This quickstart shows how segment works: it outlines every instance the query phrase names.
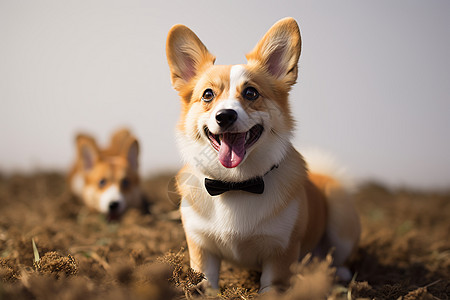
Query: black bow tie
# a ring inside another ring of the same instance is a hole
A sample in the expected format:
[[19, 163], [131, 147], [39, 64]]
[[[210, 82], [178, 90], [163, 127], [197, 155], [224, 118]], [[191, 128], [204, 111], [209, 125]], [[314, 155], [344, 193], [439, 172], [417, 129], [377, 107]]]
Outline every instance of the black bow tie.
[[274, 165], [273, 167], [262, 176], [255, 177], [245, 181], [239, 182], [227, 182], [205, 178], [205, 187], [208, 193], [212, 196], [216, 196], [228, 191], [235, 190], [240, 190], [252, 193], [258, 194], [262, 194], [264, 191], [264, 183], [263, 176], [267, 175], [271, 171], [276, 168], [278, 168], [278, 165]]
[[256, 177], [249, 180], [241, 182], [227, 182], [205, 178], [205, 187], [208, 193], [212, 196], [216, 196], [228, 191], [235, 190], [240, 190], [252, 193], [258, 194], [262, 194], [264, 191], [264, 182], [262, 177]]

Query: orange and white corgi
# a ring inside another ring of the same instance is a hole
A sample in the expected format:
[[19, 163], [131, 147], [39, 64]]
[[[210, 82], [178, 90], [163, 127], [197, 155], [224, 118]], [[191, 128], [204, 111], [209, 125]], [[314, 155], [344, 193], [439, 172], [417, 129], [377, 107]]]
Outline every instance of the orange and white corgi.
[[248, 63], [241, 65], [214, 65], [215, 58], [193, 32], [184, 25], [174, 25], [168, 34], [166, 51], [173, 87], [178, 91], [181, 98], [181, 116], [177, 129], [177, 142], [186, 165], [178, 174], [178, 187], [182, 197], [180, 208], [189, 251], [191, 267], [204, 273], [210, 288], [217, 290], [221, 261], [226, 260], [241, 266], [261, 270], [260, 293], [274, 288], [286, 288], [289, 282], [291, 265], [309, 252], [326, 253], [330, 248], [334, 248], [334, 262], [341, 274], [349, 276], [349, 271], [341, 266], [354, 250], [359, 239], [360, 229], [359, 218], [351, 202], [346, 198], [337, 180], [325, 174], [309, 174], [304, 160], [291, 144], [294, 122], [288, 101], [288, 94], [297, 77], [301, 43], [300, 32], [296, 21], [291, 18], [285, 18], [276, 23], [247, 55]]
[[126, 129], [122, 129], [115, 132], [112, 137], [108, 148], [103, 149], [99, 149], [94, 138], [88, 135], [80, 134], [76, 136], [77, 157], [73, 167], [69, 174], [69, 182], [71, 190], [76, 196], [80, 197], [89, 208], [102, 213], [106, 215], [109, 220], [118, 219], [128, 207], [142, 207], [143, 200], [139, 184], [138, 164], [139, 146], [137, 139]]

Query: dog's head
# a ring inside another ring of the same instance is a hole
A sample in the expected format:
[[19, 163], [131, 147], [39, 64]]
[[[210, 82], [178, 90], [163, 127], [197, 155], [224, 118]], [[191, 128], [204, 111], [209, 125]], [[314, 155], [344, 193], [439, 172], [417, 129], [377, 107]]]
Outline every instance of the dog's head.
[[166, 49], [171, 75], [172, 84], [179, 93], [182, 101], [182, 113], [178, 128], [180, 149], [187, 162], [209, 176], [226, 180], [239, 180], [262, 175], [274, 165], [281, 161], [288, 146], [294, 123], [288, 104], [288, 94], [291, 87], [296, 81], [298, 70], [297, 65], [301, 48], [301, 41], [299, 29], [295, 19], [286, 18], [277, 22], [264, 36], [250, 53], [246, 55], [248, 61], [247, 65], [234, 65], [230, 66], [214, 65], [215, 58], [207, 49], [197, 36], [188, 27], [181, 25], [174, 25], [168, 35]]
[[[78, 160], [83, 178], [83, 187], [81, 193], [83, 200], [86, 204], [90, 208], [105, 214], [111, 219], [116, 219], [130, 206], [135, 206], [139, 205], [141, 195], [139, 186], [138, 163], [139, 145], [137, 140], [131, 136], [127, 136], [118, 140], [119, 134], [114, 134], [110, 148], [101, 151], [92, 137], [85, 135], [78, 135], [77, 140]], [[117, 137], [117, 141], [113, 140]]]

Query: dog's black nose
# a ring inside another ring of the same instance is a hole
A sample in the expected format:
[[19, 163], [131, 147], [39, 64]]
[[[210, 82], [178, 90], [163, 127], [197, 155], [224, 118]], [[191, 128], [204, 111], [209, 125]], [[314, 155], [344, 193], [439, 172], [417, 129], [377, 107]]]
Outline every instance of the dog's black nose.
[[236, 111], [232, 109], [220, 109], [216, 114], [216, 120], [217, 124], [221, 127], [227, 127], [231, 125], [236, 121], [238, 116]]
[[111, 203], [110, 201], [109, 207], [109, 211], [112, 212], [117, 211], [120, 205], [121, 204], [117, 201], [112, 201]]

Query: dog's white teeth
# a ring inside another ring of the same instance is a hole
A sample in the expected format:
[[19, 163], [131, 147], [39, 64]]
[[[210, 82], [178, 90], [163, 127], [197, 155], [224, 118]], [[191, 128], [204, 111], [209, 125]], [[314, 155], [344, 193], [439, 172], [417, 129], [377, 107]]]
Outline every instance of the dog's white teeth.
[[247, 132], [245, 138], [245, 142], [249, 142], [248, 141], [250, 137], [250, 132]]

